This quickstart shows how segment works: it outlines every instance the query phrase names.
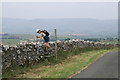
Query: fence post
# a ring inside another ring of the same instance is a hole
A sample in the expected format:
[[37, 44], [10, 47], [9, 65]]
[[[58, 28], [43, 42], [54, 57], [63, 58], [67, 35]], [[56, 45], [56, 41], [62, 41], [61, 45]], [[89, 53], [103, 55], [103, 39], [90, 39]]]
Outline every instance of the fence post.
[[56, 29], [54, 29], [54, 33], [55, 43], [55, 50], [56, 60], [57, 58], [57, 33]]

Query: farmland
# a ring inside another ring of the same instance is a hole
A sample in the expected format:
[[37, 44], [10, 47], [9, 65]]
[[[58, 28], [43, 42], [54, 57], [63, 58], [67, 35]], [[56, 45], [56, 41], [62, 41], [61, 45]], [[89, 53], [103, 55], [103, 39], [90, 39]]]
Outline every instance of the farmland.
[[[90, 41], [101, 42], [106, 43], [110, 43], [115, 44], [113, 43], [118, 43], [117, 38], [113, 36], [111, 36], [109, 37], [108, 35], [108, 38], [101, 36], [93, 36], [95, 37], [91, 36], [79, 36], [73, 35], [75, 36], [71, 35], [58, 35], [57, 38], [59, 40], [66, 40], [75, 39], [79, 39], [87, 41], [87, 40]], [[0, 38], [0, 42], [4, 45], [14, 45], [18, 43], [22, 40], [26, 40], [29, 41], [34, 40], [38, 40], [40, 39], [36, 39], [36, 34], [7, 34], [9, 35], [4, 35]], [[54, 41], [54, 35], [50, 35], [50, 41]]]

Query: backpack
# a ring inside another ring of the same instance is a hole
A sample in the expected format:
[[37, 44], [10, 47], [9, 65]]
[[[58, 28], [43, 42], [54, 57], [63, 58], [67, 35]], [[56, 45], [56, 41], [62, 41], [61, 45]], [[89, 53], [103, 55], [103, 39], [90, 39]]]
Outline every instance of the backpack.
[[47, 35], [45, 36], [49, 36], [49, 32], [45, 30], [41, 31], [45, 34]]

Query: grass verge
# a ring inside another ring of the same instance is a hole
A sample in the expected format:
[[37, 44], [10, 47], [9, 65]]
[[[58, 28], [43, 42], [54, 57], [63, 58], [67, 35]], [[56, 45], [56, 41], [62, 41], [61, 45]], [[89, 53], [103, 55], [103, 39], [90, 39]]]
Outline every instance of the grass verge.
[[110, 48], [94, 50], [90, 48], [86, 48], [84, 49], [77, 49], [67, 52], [69, 51], [59, 51], [58, 54], [58, 60], [57, 60], [53, 57], [48, 59], [45, 61], [39, 63], [35, 65], [30, 65], [32, 66], [25, 68], [27, 67], [19, 67], [17, 66], [12, 69], [8, 69], [4, 71], [3, 78], [15, 77], [18, 78], [67, 78], [81, 70], [85, 67], [92, 63], [101, 56], [106, 53], [110, 52], [117, 51], [117, 48], [111, 49], [113, 48]]

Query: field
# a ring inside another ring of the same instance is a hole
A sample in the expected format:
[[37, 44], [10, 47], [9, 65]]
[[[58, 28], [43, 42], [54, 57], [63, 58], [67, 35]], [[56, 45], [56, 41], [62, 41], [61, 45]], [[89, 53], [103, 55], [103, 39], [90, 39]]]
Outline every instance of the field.
[[118, 40], [102, 40], [99, 42], [105, 43], [116, 44], [118, 43]]
[[[59, 40], [64, 40], [77, 39], [85, 40], [88, 41], [86, 40], [93, 41], [97, 42], [96, 41], [98, 42], [108, 43], [115, 44], [113, 43], [118, 43], [117, 38], [111, 38], [111, 37], [107, 39], [104, 38], [106, 37], [99, 37], [95, 36], [97, 37], [87, 36], [80, 36], [66, 35], [58, 35], [57, 38]], [[25, 40], [36, 39], [35, 34], [10, 34], [2, 36], [2, 38], [0, 40], [2, 43], [2, 44], [7, 45], [12, 45], [16, 44], [20, 42], [20, 40]], [[50, 41], [54, 41], [54, 35], [50, 35]]]
[[2, 44], [5, 45], [14, 45], [20, 42], [21, 39], [2, 39]]

